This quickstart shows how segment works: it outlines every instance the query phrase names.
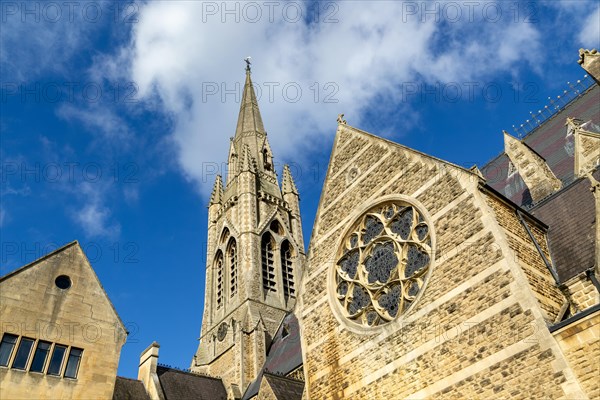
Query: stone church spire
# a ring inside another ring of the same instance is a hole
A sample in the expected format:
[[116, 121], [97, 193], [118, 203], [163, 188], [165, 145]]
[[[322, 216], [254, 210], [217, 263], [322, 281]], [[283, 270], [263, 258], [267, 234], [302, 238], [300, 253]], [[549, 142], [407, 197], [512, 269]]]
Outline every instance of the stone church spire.
[[249, 66], [246, 69], [246, 78], [239, 112], [234, 141], [238, 150], [242, 150], [243, 145], [248, 145], [251, 151], [250, 155], [255, 159], [258, 160], [266, 134], [251, 77], [251, 72]]
[[282, 195], [277, 183], [277, 176], [275, 171], [272, 151], [268, 142], [267, 135], [264, 127], [251, 77], [251, 72], [249, 64], [246, 69], [246, 78], [237, 121], [235, 135], [232, 139], [230, 148], [227, 184], [225, 191], [225, 198], [239, 190], [237, 176], [244, 171], [252, 171], [257, 174], [256, 191], [281, 199]]
[[299, 204], [299, 195], [288, 166], [284, 168], [281, 189], [276, 175], [272, 152], [262, 120], [248, 65], [246, 69], [246, 79], [235, 134], [230, 143], [226, 184], [223, 189], [221, 177], [217, 177], [210, 201], [207, 243], [205, 302], [199, 346], [191, 364], [191, 370], [221, 376], [228, 388], [230, 398], [239, 398], [263, 368], [270, 343], [283, 319], [294, 308], [303, 268], [305, 255]]

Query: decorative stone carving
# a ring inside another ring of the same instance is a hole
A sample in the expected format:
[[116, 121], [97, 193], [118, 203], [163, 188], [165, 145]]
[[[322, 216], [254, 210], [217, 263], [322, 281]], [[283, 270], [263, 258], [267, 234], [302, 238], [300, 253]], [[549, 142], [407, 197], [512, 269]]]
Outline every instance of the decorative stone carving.
[[433, 255], [431, 235], [431, 227], [416, 206], [407, 201], [396, 200], [384, 202], [370, 208], [354, 222], [342, 242], [335, 265], [334, 296], [343, 316], [352, 323], [362, 326], [371, 327], [386, 324], [406, 312], [415, 301], [423, 288], [431, 266]]
[[222, 322], [224, 323], [221, 323], [218, 329], [217, 338], [219, 341], [223, 341], [225, 339], [227, 332], [228, 328], [228, 324], [226, 322]]
[[598, 82], [600, 78], [600, 53], [595, 49], [589, 50], [579, 49], [579, 57], [578, 63]]

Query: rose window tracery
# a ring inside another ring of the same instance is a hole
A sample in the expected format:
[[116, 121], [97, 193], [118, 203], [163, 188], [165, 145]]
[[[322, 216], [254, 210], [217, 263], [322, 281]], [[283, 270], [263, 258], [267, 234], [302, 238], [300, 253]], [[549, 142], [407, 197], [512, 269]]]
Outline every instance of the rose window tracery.
[[378, 326], [391, 321], [406, 311], [414, 301], [423, 288], [431, 266], [432, 252], [431, 230], [420, 212], [415, 206], [403, 201], [392, 201], [372, 208], [363, 214], [355, 223], [344, 239], [335, 267], [335, 296], [344, 316], [357, 324], [364, 326]]

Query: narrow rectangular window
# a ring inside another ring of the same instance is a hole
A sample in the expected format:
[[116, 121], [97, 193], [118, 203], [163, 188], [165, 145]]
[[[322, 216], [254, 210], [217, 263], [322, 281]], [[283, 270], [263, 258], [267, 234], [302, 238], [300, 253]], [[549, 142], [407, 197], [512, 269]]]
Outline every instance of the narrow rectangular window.
[[35, 340], [28, 338], [22, 338], [19, 344], [15, 358], [11, 368], [24, 370], [25, 369], [30, 356], [32, 347]]
[[270, 291], [276, 292], [275, 279], [273, 245], [272, 238], [268, 235], [264, 235], [262, 241], [261, 245], [262, 261], [262, 274], [263, 288], [266, 294]]
[[234, 297], [237, 292], [237, 258], [236, 245], [235, 241], [232, 241], [229, 251], [230, 273], [230, 297]]
[[38, 372], [43, 372], [51, 345], [49, 342], [39, 341], [34, 354], [32, 363], [29, 371]]
[[6, 333], [5, 333], [0, 344], [0, 366], [8, 366], [9, 361], [13, 351], [18, 338], [18, 336]]
[[48, 375], [60, 375], [61, 368], [67, 347], [62, 345], [54, 345], [54, 347], [47, 372]]
[[73, 378], [73, 379], [77, 378], [78, 371], [82, 355], [83, 349], [71, 348], [68, 358], [64, 376], [68, 378]]
[[216, 265], [217, 271], [217, 310], [223, 305], [224, 294], [223, 271], [223, 257], [222, 253], [219, 253], [217, 261], [217, 267]]

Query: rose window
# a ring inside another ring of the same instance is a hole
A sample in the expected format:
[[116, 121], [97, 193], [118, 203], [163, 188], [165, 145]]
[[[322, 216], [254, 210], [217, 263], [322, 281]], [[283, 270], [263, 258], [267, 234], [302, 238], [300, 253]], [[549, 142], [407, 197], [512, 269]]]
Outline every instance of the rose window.
[[365, 326], [377, 326], [392, 321], [407, 310], [422, 290], [430, 269], [432, 254], [430, 228], [415, 206], [401, 201], [393, 201], [374, 207], [361, 216], [344, 239], [335, 268], [336, 299], [343, 311], [344, 316], [356, 323]]

